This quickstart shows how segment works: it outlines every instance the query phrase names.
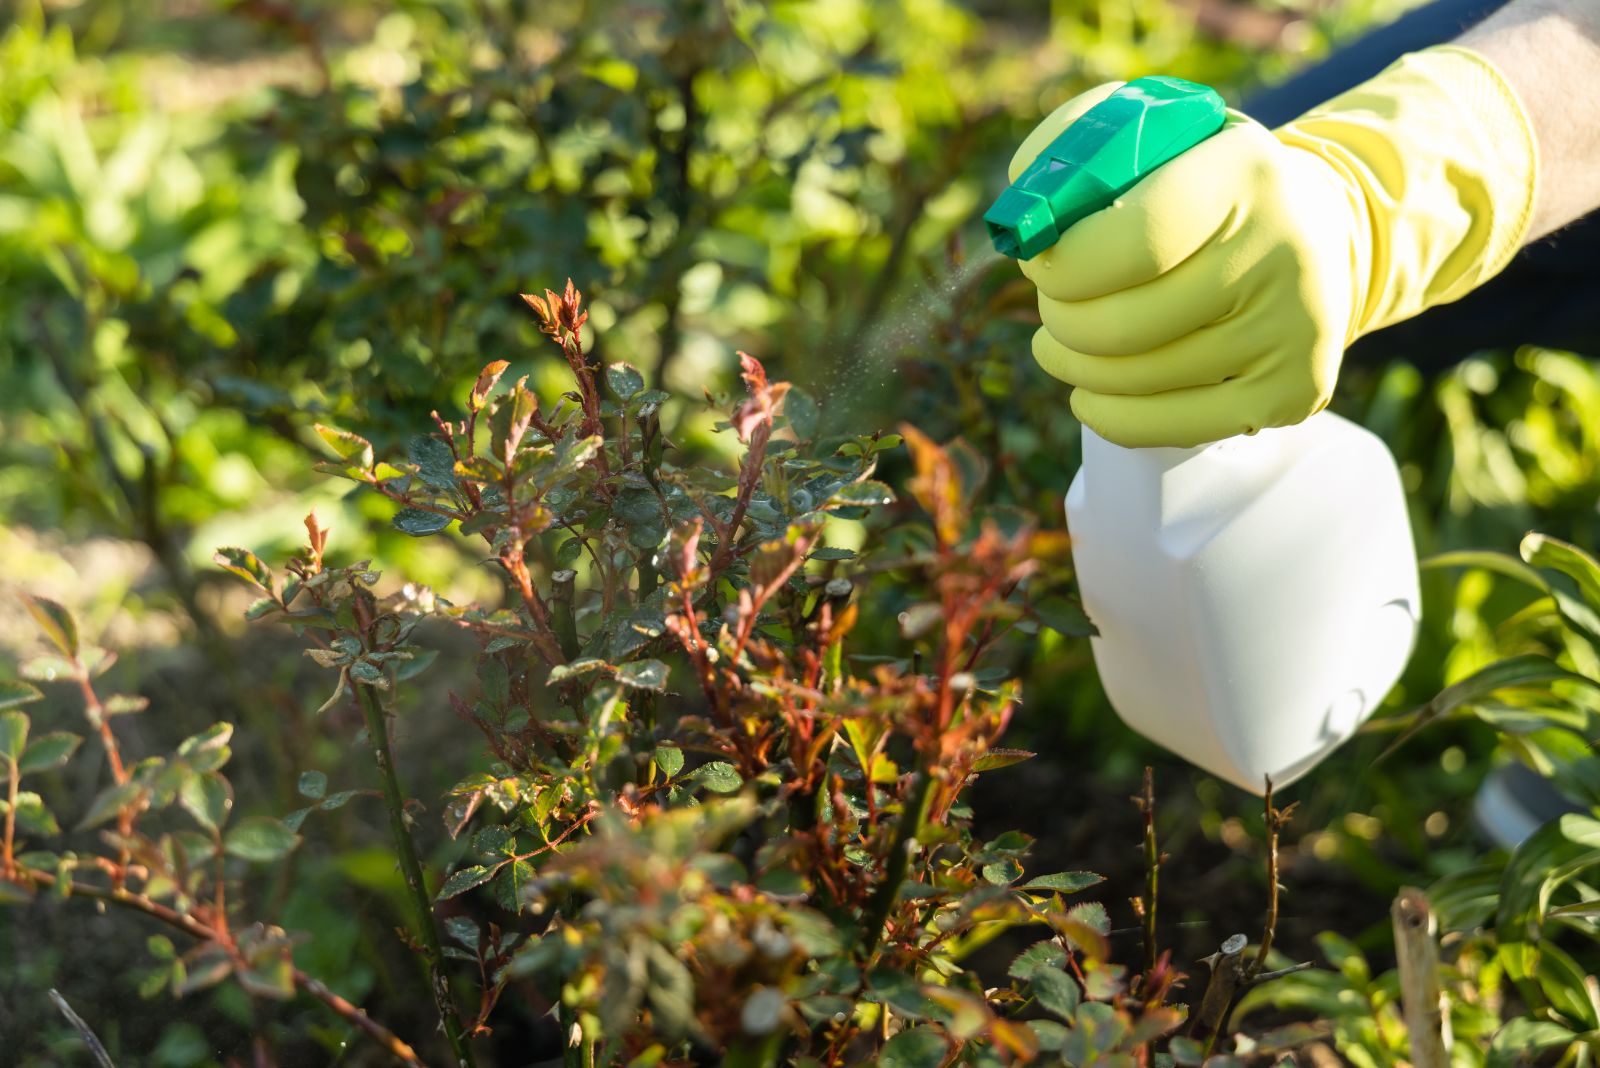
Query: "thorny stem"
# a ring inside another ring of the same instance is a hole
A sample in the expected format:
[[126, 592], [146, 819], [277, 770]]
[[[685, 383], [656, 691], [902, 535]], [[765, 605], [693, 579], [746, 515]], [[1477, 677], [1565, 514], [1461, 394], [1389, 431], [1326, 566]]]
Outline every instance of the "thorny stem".
[[880, 941], [909, 866], [911, 844], [922, 824], [931, 795], [931, 789], [934, 777], [929, 770], [917, 771], [908, 797], [899, 819], [888, 857], [885, 875], [868, 904], [863, 929], [862, 960], [870, 958]]
[[407, 888], [429, 977], [434, 1002], [447, 1038], [459, 1068], [471, 1068], [474, 1061], [462, 1024], [454, 1003], [445, 971], [443, 954], [423, 873], [404, 813], [405, 800], [393, 763], [384, 711], [377, 693], [372, 687], [358, 684], [354, 686], [363, 712], [375, 762], [380, 774], [395, 850]]
[[[201, 942], [218, 944], [225, 949], [232, 949], [231, 939], [191, 916], [124, 888], [105, 888], [70, 881], [67, 891], [70, 895], [112, 904], [142, 913]], [[415, 1068], [428, 1068], [411, 1047], [387, 1028], [366, 1014], [364, 1010], [330, 990], [322, 983], [298, 969], [293, 969], [291, 974], [295, 985], [372, 1038], [398, 1060]], [[55, 886], [58, 882], [52, 873], [29, 868], [27, 875], [28, 881], [46, 886]]]
[[1153, 786], [1153, 769], [1148, 765], [1144, 768], [1142, 797], [1135, 799], [1144, 820], [1144, 855], [1147, 877], [1147, 885], [1142, 907], [1143, 915], [1145, 962], [1145, 973], [1148, 977], [1154, 971], [1158, 958], [1157, 933], [1157, 897], [1161, 862], [1155, 825], [1155, 802]]
[[1252, 979], [1258, 976], [1265, 964], [1273, 944], [1279, 912], [1279, 832], [1288, 819], [1294, 805], [1290, 805], [1288, 809], [1280, 810], [1274, 806], [1272, 780], [1268, 775], [1265, 779], [1264, 815], [1267, 839], [1268, 904], [1262, 939], [1257, 954], [1247, 972], [1247, 978]]

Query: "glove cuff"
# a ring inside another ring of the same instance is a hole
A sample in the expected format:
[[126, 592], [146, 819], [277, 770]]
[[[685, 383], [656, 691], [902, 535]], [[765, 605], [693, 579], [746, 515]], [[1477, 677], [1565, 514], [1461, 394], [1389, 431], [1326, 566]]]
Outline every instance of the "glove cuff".
[[1504, 269], [1528, 237], [1536, 195], [1539, 153], [1529, 117], [1504, 75], [1482, 55], [1457, 45], [1444, 45], [1404, 56], [1373, 79], [1321, 105], [1274, 132], [1284, 144], [1311, 152], [1336, 169], [1347, 188], [1358, 223], [1351, 253], [1360, 291], [1352, 320], [1349, 340], [1463, 296]]

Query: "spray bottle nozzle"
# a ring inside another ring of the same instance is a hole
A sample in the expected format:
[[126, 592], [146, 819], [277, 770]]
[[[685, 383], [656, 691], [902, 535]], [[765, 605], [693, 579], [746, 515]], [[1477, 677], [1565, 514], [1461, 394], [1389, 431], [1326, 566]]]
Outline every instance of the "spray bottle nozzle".
[[1053, 245], [1068, 228], [1086, 216], [1109, 205], [1151, 171], [1220, 130], [1227, 112], [1220, 95], [1208, 87], [1172, 77], [1148, 76], [1126, 83], [1066, 128], [997, 199], [983, 217], [996, 251], [1013, 258], [1027, 261]]

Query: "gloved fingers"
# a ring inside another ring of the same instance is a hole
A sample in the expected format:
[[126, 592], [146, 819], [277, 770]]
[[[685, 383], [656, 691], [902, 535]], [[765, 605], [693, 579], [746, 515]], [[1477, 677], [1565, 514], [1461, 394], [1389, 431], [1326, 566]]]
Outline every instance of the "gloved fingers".
[[1108, 81], [1066, 101], [1039, 123], [1014, 153], [1008, 169], [1008, 182], [1015, 181], [1026, 168], [1065, 128], [1125, 83]]
[[1041, 328], [1033, 337], [1033, 355], [1042, 368], [1054, 377], [1097, 394], [1125, 396], [1143, 396], [1215, 385], [1246, 372], [1258, 351], [1252, 340], [1215, 324], [1148, 351], [1128, 356], [1107, 356], [1085, 353], [1061, 344], [1046, 328]]
[[1126, 447], [1191, 447], [1273, 426], [1291, 425], [1326, 405], [1326, 399], [1310, 381], [1292, 388], [1277, 380], [1271, 366], [1260, 366], [1243, 376], [1219, 383], [1140, 396], [1105, 394], [1082, 388], [1074, 390], [1070, 404], [1076, 418], [1107, 440]]
[[1064, 347], [1101, 357], [1136, 357], [1171, 344], [1228, 316], [1241, 300], [1240, 288], [1225, 277], [1227, 266], [1218, 262], [1221, 257], [1201, 253], [1149, 282], [1082, 301], [1056, 301], [1040, 291], [1039, 306], [1042, 323], [1052, 338]]
[[1078, 221], [1050, 248], [1019, 266], [1042, 293], [1057, 301], [1084, 301], [1146, 283], [1182, 264], [1200, 250], [1235, 232], [1249, 217], [1248, 206], [1240, 201], [1252, 189], [1244, 171], [1266, 156], [1283, 150], [1264, 127], [1235, 114], [1220, 132], [1153, 171], [1111, 205]]

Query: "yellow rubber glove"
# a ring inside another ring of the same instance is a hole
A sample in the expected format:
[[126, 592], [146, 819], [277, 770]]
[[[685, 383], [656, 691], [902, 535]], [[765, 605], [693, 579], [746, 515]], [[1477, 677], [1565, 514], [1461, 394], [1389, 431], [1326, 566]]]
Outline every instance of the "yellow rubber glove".
[[[1482, 57], [1458, 46], [1443, 46], [1404, 57], [1383, 73], [1274, 132], [1235, 112], [1220, 132], [1157, 170], [1109, 207], [1078, 222], [1051, 248], [1020, 266], [1038, 288], [1042, 325], [1033, 352], [1045, 371], [1076, 386], [1070, 402], [1077, 418], [1108, 440], [1131, 447], [1187, 446], [1299, 422], [1328, 405], [1346, 345], [1363, 334], [1462, 296], [1501, 270], [1525, 240], [1534, 202], [1537, 152], [1529, 120], [1504, 78]], [[1080, 95], [1053, 113], [1026, 139], [1011, 163], [1012, 180], [1070, 123], [1116, 88], [1113, 83]]]

